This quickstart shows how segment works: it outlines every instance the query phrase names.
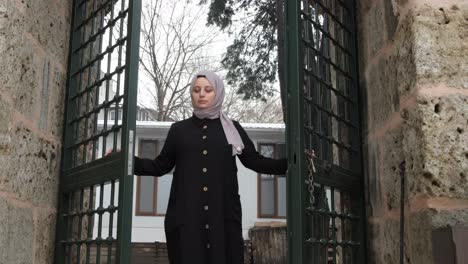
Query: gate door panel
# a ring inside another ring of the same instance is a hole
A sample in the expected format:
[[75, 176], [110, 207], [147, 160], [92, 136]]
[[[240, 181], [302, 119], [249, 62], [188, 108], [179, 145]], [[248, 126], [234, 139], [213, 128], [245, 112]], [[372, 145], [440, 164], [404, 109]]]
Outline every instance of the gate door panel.
[[140, 0], [74, 0], [66, 95], [66, 110], [64, 126], [64, 138], [59, 195], [59, 210], [57, 228], [56, 263], [130, 263], [130, 254], [133, 178], [133, 162], [138, 63], [138, 57], [141, 4]]
[[[287, 1], [288, 67], [287, 75], [288, 103], [287, 129], [289, 145], [288, 208], [289, 248], [289, 263], [312, 263], [317, 264], [340, 263], [346, 264], [365, 263], [364, 200], [360, 132], [356, 48], [355, 44], [354, 1], [330, 0], [300, 0], [298, 1]], [[313, 149], [316, 156], [311, 164], [309, 154]]]

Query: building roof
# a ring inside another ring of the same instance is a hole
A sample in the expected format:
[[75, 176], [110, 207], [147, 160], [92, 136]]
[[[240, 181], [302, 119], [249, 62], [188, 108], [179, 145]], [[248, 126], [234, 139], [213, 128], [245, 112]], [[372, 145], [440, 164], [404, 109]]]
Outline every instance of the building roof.
[[[245, 130], [250, 131], [284, 131], [285, 129], [285, 124], [281, 123], [241, 123], [242, 126]], [[139, 128], [145, 129], [158, 128], [169, 128], [174, 122], [152, 121], [136, 121], [136, 127]], [[102, 126], [104, 123], [103, 119], [98, 121], [99, 126]], [[113, 123], [114, 121], [112, 120], [107, 122], [109, 123]], [[120, 119], [119, 121], [119, 125], [121, 123]]]
[[[285, 124], [277, 123], [241, 123], [242, 127], [246, 130], [270, 130], [268, 131], [275, 130], [284, 131], [285, 127]], [[150, 121], [149, 121], [137, 121], [136, 124], [137, 128], [161, 128], [170, 127], [173, 122]]]

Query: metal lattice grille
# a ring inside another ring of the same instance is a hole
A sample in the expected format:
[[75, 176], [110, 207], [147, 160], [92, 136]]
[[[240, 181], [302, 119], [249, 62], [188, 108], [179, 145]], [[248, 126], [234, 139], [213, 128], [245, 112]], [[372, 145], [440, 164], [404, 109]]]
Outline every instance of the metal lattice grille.
[[307, 259], [311, 261], [306, 263], [361, 263], [356, 261], [356, 257], [359, 253], [360, 240], [356, 238], [359, 237], [360, 228], [356, 229], [359, 222], [359, 217], [353, 213], [349, 192], [339, 190], [325, 185], [317, 184], [315, 190], [315, 202], [314, 206], [310, 206], [306, 209], [308, 217], [309, 226], [305, 227], [309, 236], [305, 242], [312, 248], [306, 251], [308, 254]]
[[103, 157], [107, 149], [120, 148], [120, 141], [117, 136], [122, 127], [121, 114], [124, 101], [124, 91], [123, 86], [125, 78], [126, 59], [125, 55], [127, 39], [128, 0], [100, 0], [77, 1], [75, 8], [75, 20], [73, 42], [80, 44], [72, 47], [72, 62], [69, 83], [70, 88], [68, 101], [69, 107], [67, 119], [67, 125], [72, 138], [64, 150], [71, 153], [70, 158], [65, 165], [65, 169], [70, 169], [94, 161]]
[[116, 263], [116, 254], [117, 228], [116, 223], [118, 207], [118, 184], [114, 181], [110, 183], [92, 186], [71, 192], [68, 206], [68, 212], [63, 214], [65, 221], [67, 239], [60, 242], [65, 248], [66, 259], [65, 263]]
[[306, 149], [315, 151], [317, 157], [314, 163], [317, 169], [314, 186], [314, 204], [306, 204], [306, 242], [309, 248], [305, 250], [307, 263], [361, 263], [362, 224], [361, 219], [362, 212], [361, 165], [359, 143], [359, 134], [356, 69], [356, 54], [354, 44], [354, 16], [352, 3], [339, 0], [302, 0], [300, 6], [301, 75], [304, 118], [303, 123]]
[[[57, 231], [57, 263], [125, 263], [129, 261], [130, 252], [131, 204], [133, 185], [133, 172], [132, 167], [135, 120], [139, 22], [141, 7], [140, 0], [74, 0], [73, 5], [73, 18], [70, 49], [65, 126], [65, 136], [59, 198], [60, 208]], [[109, 155], [105, 154], [110, 150], [115, 150]]]

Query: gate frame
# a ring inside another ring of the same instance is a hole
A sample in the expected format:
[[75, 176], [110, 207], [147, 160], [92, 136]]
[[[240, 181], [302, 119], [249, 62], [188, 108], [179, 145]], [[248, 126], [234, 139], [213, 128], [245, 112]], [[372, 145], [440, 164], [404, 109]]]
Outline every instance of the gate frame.
[[[307, 220], [305, 206], [308, 196], [305, 182], [306, 168], [305, 154], [303, 150], [305, 145], [304, 136], [304, 128], [301, 119], [305, 111], [300, 91], [302, 69], [300, 61], [302, 57], [300, 14], [300, 7], [301, 1], [295, 0], [285, 0], [285, 27], [286, 31], [285, 46], [285, 51], [288, 68], [285, 72], [286, 86], [286, 96], [287, 121], [286, 136], [288, 145], [287, 200], [288, 244], [288, 264], [300, 264], [305, 263], [307, 247], [306, 241], [307, 237], [305, 233]], [[347, 21], [354, 32], [348, 48], [355, 53], [351, 61], [351, 72], [355, 78], [353, 85], [355, 89], [351, 89], [351, 94], [356, 97], [357, 106], [351, 114], [351, 120], [358, 125], [358, 145], [354, 145], [360, 152], [359, 157], [351, 161], [358, 161], [355, 165], [361, 176], [360, 185], [363, 194], [358, 197], [351, 196], [354, 206], [359, 208], [352, 208], [358, 213], [360, 218], [358, 226], [362, 232], [356, 236], [361, 243], [356, 257], [363, 263], [367, 263], [367, 238], [365, 197], [364, 167], [363, 153], [364, 148], [363, 143], [361, 117], [364, 113], [361, 101], [362, 93], [359, 87], [359, 79], [357, 33], [356, 1], [345, 2], [350, 11], [352, 21]], [[318, 179], [325, 177], [318, 175]]]
[[[131, 234], [133, 211], [133, 160], [135, 149], [135, 136], [138, 81], [139, 47], [141, 16], [141, 0], [126, 0], [128, 5], [125, 59], [125, 78], [123, 84], [123, 99], [121, 138], [121, 152], [92, 162], [92, 164], [86, 163], [75, 168], [70, 172], [65, 173], [71, 152], [65, 150], [71, 143], [72, 138], [67, 125], [70, 107], [68, 103], [71, 87], [70, 79], [75, 61], [72, 55], [73, 49], [82, 44], [78, 36], [82, 31], [75, 31], [75, 25], [82, 21], [76, 21], [76, 7], [89, 0], [73, 0], [69, 39], [69, 45], [65, 99], [65, 111], [63, 123], [63, 137], [60, 170], [60, 179], [58, 197], [58, 205], [54, 263], [65, 263], [66, 254], [63, 243], [67, 241], [67, 226], [63, 216], [69, 211], [68, 204], [69, 199], [65, 193], [71, 190], [83, 190], [83, 187], [77, 188], [80, 184], [79, 176], [96, 171], [102, 171], [105, 176], [95, 178], [98, 185], [98, 180], [108, 178], [110, 174], [120, 174], [113, 180], [118, 180], [119, 184], [118, 195], [118, 206], [116, 250], [115, 263], [130, 263], [131, 253]], [[105, 2], [107, 4], [117, 4], [115, 0]], [[77, 177], [66, 177], [74, 174]]]

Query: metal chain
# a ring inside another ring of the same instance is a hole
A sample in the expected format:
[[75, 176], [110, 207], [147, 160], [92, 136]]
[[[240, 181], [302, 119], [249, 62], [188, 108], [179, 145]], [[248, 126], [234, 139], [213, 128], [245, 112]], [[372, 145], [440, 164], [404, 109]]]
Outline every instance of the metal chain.
[[308, 166], [308, 178], [305, 182], [308, 186], [309, 197], [310, 207], [313, 208], [315, 202], [314, 189], [314, 175], [316, 172], [316, 170], [313, 159], [315, 158], [315, 155], [314, 150], [310, 151], [306, 149], [304, 149], [305, 154], [306, 154]]

